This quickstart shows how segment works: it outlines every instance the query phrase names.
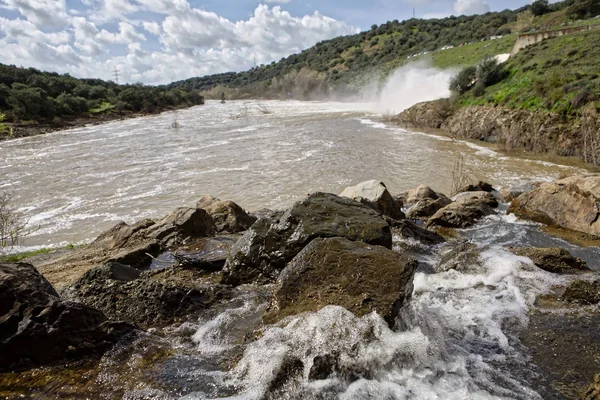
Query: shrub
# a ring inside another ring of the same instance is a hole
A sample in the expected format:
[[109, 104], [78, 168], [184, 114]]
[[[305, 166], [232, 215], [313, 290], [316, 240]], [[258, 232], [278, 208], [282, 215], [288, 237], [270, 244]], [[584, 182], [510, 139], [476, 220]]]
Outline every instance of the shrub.
[[460, 94], [464, 94], [465, 93], [472, 88], [475, 83], [476, 79], [477, 67], [468, 67], [459, 72], [459, 73], [456, 77], [452, 78], [450, 82], [449, 89], [453, 92]]
[[6, 249], [10, 250], [14, 246], [20, 243], [21, 239], [25, 234], [25, 227], [26, 223], [18, 213], [11, 205], [14, 196], [8, 192], [0, 192], [0, 253], [4, 253]]

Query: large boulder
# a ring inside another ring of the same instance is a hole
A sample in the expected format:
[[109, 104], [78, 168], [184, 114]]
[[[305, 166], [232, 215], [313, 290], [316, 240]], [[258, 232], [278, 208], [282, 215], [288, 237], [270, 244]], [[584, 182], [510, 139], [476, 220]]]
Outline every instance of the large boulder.
[[491, 192], [495, 191], [495, 190], [491, 184], [490, 184], [486, 182], [480, 181], [476, 184], [469, 184], [457, 190], [456, 193], [471, 192], [480, 192], [482, 191], [487, 192]]
[[370, 180], [354, 186], [347, 187], [339, 196], [350, 198], [369, 206], [381, 214], [389, 217], [393, 219], [400, 220], [405, 218], [405, 216], [401, 209], [401, 205], [394, 199], [387, 189], [384, 183], [376, 180]]
[[523, 194], [531, 191], [535, 189], [539, 186], [539, 183], [531, 182], [524, 182], [516, 184], [503, 188], [501, 191], [501, 193], [505, 202], [510, 202], [514, 200]]
[[490, 192], [482, 191], [465, 191], [467, 192], [462, 192], [456, 195], [452, 198], [453, 201], [459, 203], [483, 203], [493, 208], [497, 208], [499, 204], [497, 199]]
[[415, 240], [424, 245], [436, 245], [445, 242], [445, 240], [439, 233], [425, 229], [408, 220], [403, 220], [401, 221], [395, 221], [392, 225], [392, 232], [394, 235], [398, 235], [404, 239], [408, 239]]
[[281, 273], [268, 311], [262, 320], [269, 324], [286, 317], [308, 311], [316, 311], [328, 305], [340, 305], [360, 317], [375, 310], [392, 326], [402, 304], [412, 293], [412, 281], [417, 262], [386, 248], [353, 241], [343, 238], [317, 238], [305, 247], [288, 265]]
[[86, 305], [62, 300], [46, 279], [31, 264], [18, 263], [14, 264], [0, 264], [0, 372], [13, 370], [24, 369], [56, 362], [66, 359], [75, 359], [83, 357], [99, 356], [123, 337], [133, 332], [133, 327], [129, 324], [108, 322], [103, 313]]
[[495, 211], [488, 205], [480, 201], [465, 201], [463, 202], [454, 202], [439, 210], [427, 221], [426, 226], [431, 227], [456, 228], [466, 228], [472, 226], [480, 219], [485, 216], [495, 214]]
[[403, 202], [404, 205], [411, 205], [416, 203], [422, 200], [436, 200], [441, 196], [429, 187], [425, 185], [420, 185], [415, 188], [409, 190], [399, 195], [398, 199]]
[[583, 176], [574, 176], [559, 180], [553, 183], [544, 183], [532, 191], [521, 195], [511, 203], [508, 212], [513, 213], [519, 217], [588, 234], [594, 236], [600, 236], [600, 174]]
[[549, 272], [558, 273], [571, 273], [583, 271], [589, 271], [589, 269], [584, 261], [571, 255], [569, 252], [561, 248], [535, 248], [514, 247], [507, 249], [516, 255], [530, 258], [536, 266]]
[[63, 297], [83, 303], [100, 310], [110, 318], [134, 323], [142, 328], [159, 327], [193, 318], [220, 301], [230, 299], [232, 292], [230, 287], [214, 283], [214, 278], [200, 269], [176, 266], [135, 274], [135, 269], [119, 264], [109, 263], [86, 272], [75, 284], [65, 290]]
[[390, 227], [380, 215], [369, 207], [347, 198], [325, 193], [316, 193], [299, 202], [281, 216], [280, 220], [260, 219], [254, 224], [235, 245], [224, 269], [223, 283], [237, 285], [254, 281], [265, 282], [274, 282], [282, 269], [312, 240], [319, 237], [344, 237], [348, 239], [391, 248], [392, 238]]
[[438, 211], [453, 202], [443, 194], [440, 198], [434, 199], [426, 198], [418, 201], [409, 209], [407, 213], [407, 217], [411, 219], [418, 219], [422, 220], [427, 219], [432, 216]]
[[246, 231], [257, 219], [257, 218], [246, 213], [247, 212], [237, 204], [232, 201], [224, 201], [209, 195], [201, 198], [196, 204], [196, 208], [205, 210], [212, 218], [216, 226], [218, 232], [236, 233]]

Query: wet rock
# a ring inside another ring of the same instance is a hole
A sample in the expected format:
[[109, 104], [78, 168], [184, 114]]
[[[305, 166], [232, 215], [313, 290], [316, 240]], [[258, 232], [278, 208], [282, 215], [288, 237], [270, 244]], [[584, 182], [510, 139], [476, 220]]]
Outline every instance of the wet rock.
[[497, 199], [490, 192], [480, 191], [468, 191], [457, 194], [451, 199], [457, 203], [464, 203], [469, 204], [478, 203], [482, 203], [494, 208], [498, 207], [499, 204]]
[[466, 186], [459, 189], [456, 193], [471, 192], [491, 192], [495, 191], [495, 190], [491, 184], [481, 181], [480, 181], [476, 184], [472, 184], [466, 185]]
[[398, 198], [402, 201], [404, 205], [409, 205], [414, 204], [422, 200], [437, 200], [440, 196], [434, 191], [429, 187], [425, 185], [419, 185], [418, 187], [411, 189], [406, 192], [399, 195]]
[[276, 399], [281, 398], [277, 392], [281, 390], [292, 381], [302, 376], [304, 368], [303, 362], [298, 358], [290, 356], [286, 356], [283, 360], [279, 369], [273, 380], [270, 382], [265, 399]]
[[230, 254], [232, 249], [236, 242], [241, 237], [238, 235], [230, 235], [228, 236], [220, 236], [208, 238], [200, 238], [189, 244], [180, 248], [173, 254], [173, 258], [178, 262], [180, 266], [187, 268], [193, 268], [211, 272], [222, 271], [226, 261]]
[[511, 252], [517, 255], [530, 258], [536, 266], [549, 272], [558, 273], [570, 273], [589, 270], [585, 262], [573, 256], [567, 251], [565, 249], [557, 248], [523, 248], [513, 247], [508, 249]]
[[481, 249], [473, 243], [461, 241], [461, 242], [451, 244], [446, 249], [442, 250], [442, 256], [436, 268], [436, 271], [443, 272], [453, 269], [462, 272], [478, 272], [482, 266], [482, 263], [480, 259]]
[[563, 179], [553, 183], [544, 183], [534, 190], [520, 196], [511, 203], [508, 212], [513, 213], [519, 217], [588, 234], [600, 237], [600, 174], [585, 176], [575, 176]]
[[570, 302], [576, 302], [582, 304], [596, 304], [600, 303], [600, 280], [592, 281], [575, 280], [567, 287], [562, 297], [563, 300]]
[[123, 337], [133, 332], [133, 327], [129, 324], [109, 322], [103, 313], [86, 305], [62, 300], [46, 279], [32, 265], [21, 263], [0, 265], [0, 371], [19, 370], [52, 363], [68, 359], [75, 359], [100, 355]]
[[187, 208], [184, 207], [176, 209], [170, 214], [160, 220], [154, 225], [150, 227], [144, 232], [146, 236], [160, 240], [164, 245], [169, 246], [179, 242], [189, 237], [204, 237], [212, 235], [216, 229], [215, 223], [209, 214], [205, 211], [201, 209]]
[[339, 305], [349, 310], [359, 317], [376, 310], [392, 327], [402, 304], [412, 294], [412, 280], [418, 262], [386, 248], [353, 241], [343, 238], [319, 238], [314, 240], [299, 253], [281, 273], [268, 311], [263, 318], [264, 323], [272, 323], [286, 317], [308, 311], [316, 311], [328, 305]]
[[495, 214], [495, 211], [488, 205], [482, 202], [478, 201], [469, 202], [468, 200], [463, 202], [454, 202], [436, 212], [426, 223], [426, 227], [465, 228], [472, 226], [480, 219], [485, 216]]
[[218, 232], [236, 233], [245, 231], [255, 222], [257, 218], [250, 215], [238, 205], [231, 201], [224, 201], [209, 195], [202, 198], [196, 203], [196, 208], [205, 210], [212, 218]]
[[535, 189], [539, 186], [539, 183], [530, 182], [526, 182], [510, 186], [501, 190], [501, 193], [503, 197], [505, 202], [510, 202], [522, 195], [522, 194], [527, 193]]
[[392, 237], [390, 227], [383, 218], [370, 208], [353, 200], [324, 193], [314, 193], [304, 200], [298, 202], [282, 216], [280, 220], [260, 219], [253, 225], [235, 245], [224, 269], [223, 283], [235, 285], [256, 281], [261, 282], [274, 282], [282, 269], [309, 243], [317, 237], [345, 237], [351, 240], [392, 248]]
[[384, 183], [374, 180], [370, 180], [354, 186], [347, 187], [340, 195], [342, 197], [347, 197], [366, 205], [383, 215], [387, 216], [393, 219], [400, 220], [405, 218], [405, 216], [401, 209], [401, 205], [391, 196]]
[[417, 202], [408, 210], [407, 217], [411, 219], [427, 219], [435, 214], [439, 210], [453, 202], [448, 197], [443, 196], [436, 199], [424, 199]]
[[78, 301], [100, 310], [109, 317], [116, 320], [122, 320], [137, 324], [143, 328], [158, 327], [193, 318], [216, 303], [229, 298], [231, 294], [230, 287], [213, 283], [215, 278], [201, 271], [175, 266], [160, 270], [148, 271], [140, 274], [139, 278], [130, 280], [123, 280], [115, 279], [115, 274], [107, 274], [107, 270], [115, 265], [106, 265], [92, 269], [85, 274], [73, 285], [65, 290], [63, 297]]
[[392, 232], [400, 236], [405, 239], [413, 239], [425, 245], [436, 245], [444, 242], [445, 240], [442, 236], [435, 232], [423, 228], [407, 220], [397, 221], [392, 224]]
[[372, 372], [362, 366], [362, 368], [357, 365], [343, 365], [339, 352], [335, 351], [334, 352], [316, 356], [314, 357], [312, 366], [309, 373], [309, 380], [321, 380], [336, 376], [348, 380], [352, 382], [362, 378], [368, 379], [372, 378]]

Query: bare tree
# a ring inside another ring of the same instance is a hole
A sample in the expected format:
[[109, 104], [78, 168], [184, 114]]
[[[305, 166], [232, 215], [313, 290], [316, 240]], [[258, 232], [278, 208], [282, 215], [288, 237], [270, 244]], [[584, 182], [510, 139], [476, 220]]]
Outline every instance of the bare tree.
[[19, 213], [15, 210], [11, 204], [13, 198], [13, 194], [9, 192], [0, 192], [0, 254], [19, 244], [24, 236], [26, 235], [25, 227], [27, 223]]
[[452, 172], [452, 176], [451, 191], [452, 195], [457, 194], [460, 189], [466, 186], [473, 180], [470, 174], [465, 166], [465, 159], [462, 153], [457, 157]]

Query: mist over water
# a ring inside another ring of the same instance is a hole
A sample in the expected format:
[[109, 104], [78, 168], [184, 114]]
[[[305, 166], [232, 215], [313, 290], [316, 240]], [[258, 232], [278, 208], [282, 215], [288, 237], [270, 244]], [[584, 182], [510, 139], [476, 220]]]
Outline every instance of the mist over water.
[[429, 62], [423, 61], [407, 64], [395, 70], [386, 80], [382, 88], [373, 93], [374, 88], [368, 90], [365, 99], [374, 103], [373, 111], [385, 114], [396, 114], [401, 112], [415, 104], [421, 102], [434, 100], [450, 96], [449, 85], [449, 81], [458, 72], [452, 69], [444, 70], [432, 67]]

